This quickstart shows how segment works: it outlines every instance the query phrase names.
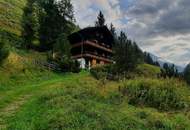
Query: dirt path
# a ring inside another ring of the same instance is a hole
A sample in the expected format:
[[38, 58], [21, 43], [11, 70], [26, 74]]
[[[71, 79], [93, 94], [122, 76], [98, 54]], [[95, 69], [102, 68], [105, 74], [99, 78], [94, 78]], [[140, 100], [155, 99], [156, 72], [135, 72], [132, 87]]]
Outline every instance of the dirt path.
[[[7, 125], [6, 127], [7, 122], [6, 122], [9, 117], [13, 117], [16, 113], [17, 112], [19, 111], [22, 106], [23, 105], [31, 98], [37, 93], [35, 92], [43, 92], [44, 89], [50, 88], [53, 86], [51, 85], [56, 86], [56, 84], [58, 84], [63, 80], [59, 79], [55, 79], [51, 81], [45, 81], [39, 84], [29, 86], [25, 87], [23, 85], [23, 89], [21, 88], [14, 90], [10, 90], [12, 91], [8, 92], [1, 97], [3, 98], [0, 98], [0, 105], [4, 104], [4, 105], [0, 107], [0, 130], [6, 130]], [[10, 96], [13, 96], [13, 98], [10, 98]]]
[[6, 119], [15, 115], [15, 114], [19, 109], [31, 96], [32, 95], [25, 95], [18, 98], [18, 99], [11, 103], [6, 106], [5, 108], [1, 109], [0, 110], [0, 130], [5, 130], [6, 128]]

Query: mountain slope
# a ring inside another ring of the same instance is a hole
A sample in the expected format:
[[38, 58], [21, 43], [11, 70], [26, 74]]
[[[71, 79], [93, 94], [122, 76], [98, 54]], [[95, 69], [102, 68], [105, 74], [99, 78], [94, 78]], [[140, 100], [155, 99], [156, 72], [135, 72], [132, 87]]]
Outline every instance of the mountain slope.
[[[86, 72], [83, 72], [79, 74], [67, 74], [58, 78], [57, 81], [47, 82], [44, 84], [29, 86], [18, 96], [30, 94], [30, 97], [17, 111], [14, 116], [8, 117], [4, 114], [5, 119], [7, 119], [7, 125], [8, 129], [21, 130], [31, 130], [35, 129], [42, 130], [63, 130], [61, 129], [70, 130], [79, 130], [83, 129], [88, 130], [95, 129], [104, 130], [102, 129], [123, 130], [134, 130], [138, 129], [143, 130], [181, 130], [190, 128], [189, 112], [181, 110], [181, 111], [168, 111], [163, 112], [158, 110], [157, 108], [149, 107], [143, 105], [146, 101], [138, 105], [131, 105], [130, 101], [131, 99], [130, 94], [139, 90], [143, 95], [149, 94], [153, 96], [156, 101], [162, 102], [161, 98], [164, 100], [165, 96], [156, 95], [155, 91], [159, 91], [163, 95], [168, 94], [170, 101], [172, 96], [166, 91], [166, 87], [155, 88], [163, 84], [168, 85], [167, 81], [154, 80], [150, 79], [140, 79], [129, 80], [122, 82], [108, 82], [102, 85], [101, 81], [97, 81]], [[180, 83], [176, 86], [172, 85], [176, 83], [173, 79], [170, 84], [174, 91], [168, 91], [174, 93], [182, 99], [181, 95], [184, 96], [181, 92], [189, 93], [188, 89]], [[122, 95], [118, 90], [119, 86], [123, 86], [126, 85], [130, 88], [129, 95]], [[143, 88], [151, 87], [148, 90], [148, 94]], [[140, 84], [140, 89], [136, 89]], [[170, 102], [164, 105], [170, 105]], [[141, 101], [141, 98], [137, 99]]]
[[26, 2], [28, 0], [1, 0], [0, 3], [0, 37], [1, 35], [0, 40], [3, 38], [4, 39], [8, 42], [15, 45], [15, 44], [19, 44], [21, 42], [21, 38], [20, 38], [22, 31], [22, 21], [23, 9], [25, 8]]
[[[163, 66], [163, 64], [166, 63], [170, 65], [171, 65], [174, 63], [168, 62], [168, 61], [163, 59], [163, 58], [156, 56], [153, 54], [149, 53], [153, 60], [154, 61], [158, 61], [162, 68]], [[179, 72], [183, 72], [184, 71], [184, 67], [177, 65], [174, 64], [177, 69], [178, 69]]]
[[1, 0], [0, 5], [0, 29], [10, 33], [14, 34], [18, 36], [22, 35], [21, 34], [22, 27], [21, 27], [23, 11], [24, 8], [26, 3], [26, 0]]

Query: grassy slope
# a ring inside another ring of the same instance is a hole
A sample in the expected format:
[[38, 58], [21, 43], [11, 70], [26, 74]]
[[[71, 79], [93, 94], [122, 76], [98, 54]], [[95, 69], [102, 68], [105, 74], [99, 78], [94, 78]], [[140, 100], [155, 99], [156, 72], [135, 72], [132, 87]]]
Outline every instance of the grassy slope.
[[155, 78], [157, 75], [158, 74], [160, 73], [160, 68], [158, 67], [147, 64], [141, 64], [143, 65], [139, 65], [137, 68], [135, 73], [140, 75], [142, 77], [151, 77]]
[[[66, 129], [70, 130], [93, 129], [110, 129], [115, 130], [122, 129], [137, 130], [135, 129], [148, 130], [155, 130], [159, 129], [166, 130], [181, 130], [190, 128], [189, 112], [183, 110], [178, 112], [174, 111], [162, 112], [152, 108], [146, 107], [142, 107], [135, 106], [128, 104], [128, 100], [127, 97], [121, 97], [117, 87], [124, 83], [112, 82], [107, 82], [105, 86], [90, 76], [88, 72], [83, 72], [79, 74], [68, 74], [64, 76], [60, 76], [57, 80], [58, 81], [50, 80], [43, 84], [35, 85], [28, 88], [31, 91], [23, 91], [22, 95], [31, 94], [30, 100], [21, 107], [16, 115], [16, 116], [8, 118], [8, 129], [21, 130], [52, 130], [56, 129], [59, 130]], [[128, 82], [138, 82], [138, 80], [131, 81]]]
[[14, 35], [20, 36], [21, 34], [22, 28], [21, 26], [23, 11], [24, 6], [25, 8], [26, 0], [1, 0], [0, 3], [0, 30], [3, 30], [12, 34], [16, 34]]
[[[109, 82], [105, 85], [91, 77], [86, 71], [79, 74], [70, 74], [60, 75], [49, 72], [33, 64], [33, 60], [35, 59], [45, 60], [45, 55], [43, 54], [34, 52], [12, 51], [8, 59], [0, 70], [0, 129], [21, 130], [42, 130], [55, 129], [59, 130], [64, 129], [74, 129], [72, 130], [80, 129], [113, 129], [111, 130], [125, 129], [158, 130], [156, 129], [173, 130], [179, 130], [190, 129], [190, 114], [188, 110], [161, 112], [154, 108], [142, 106], [133, 106], [128, 103], [128, 97], [122, 97], [118, 91], [118, 87], [124, 84], [121, 82]], [[14, 41], [14, 38], [21, 36], [22, 28], [21, 26], [23, 10], [27, 0], [0, 0], [0, 35], [3, 31], [7, 33], [7, 38]], [[145, 80], [147, 82], [159, 83], [161, 80], [153, 79], [148, 79], [151, 77], [155, 78], [157, 73], [159, 73], [159, 69], [150, 65], [145, 64], [138, 67], [134, 75], [138, 74], [139, 78], [125, 82], [125, 84], [139, 84]], [[178, 88], [181, 93], [190, 93], [189, 89], [183, 87], [183, 83], [179, 83], [182, 88]], [[178, 86], [174, 78], [173, 80], [166, 82], [172, 82], [174, 86]]]
[[[6, 90], [10, 88], [12, 88], [16, 85], [17, 86], [24, 85], [27, 83], [40, 82], [41, 80], [45, 80], [49, 78], [51, 78], [52, 75], [53, 74], [48, 71], [40, 67], [33, 62], [37, 60], [41, 60], [40, 61], [46, 60], [46, 54], [42, 53], [34, 52], [28, 52], [20, 51], [19, 49], [19, 53], [15, 51], [11, 51], [9, 56], [2, 67], [0, 69], [0, 75], [4, 75], [0, 77], [0, 90]], [[51, 74], [48, 74], [49, 73]]]
[[[160, 82], [159, 80], [139, 77], [138, 79], [131, 80], [123, 82], [107, 82], [105, 85], [91, 77], [88, 72], [82, 72], [79, 74], [70, 74], [60, 75], [45, 71], [41, 71], [31, 64], [26, 64], [20, 61], [21, 59], [30, 60], [38, 58], [45, 59], [43, 54], [35, 53], [36, 52], [29, 53], [23, 52], [18, 54], [17, 52], [11, 54], [8, 61], [6, 62], [4, 67], [13, 68], [9, 70], [7, 69], [0, 70], [0, 74], [4, 74], [7, 76], [1, 77], [0, 81], [4, 84], [3, 89], [0, 89], [1, 96], [0, 97], [0, 128], [6, 128], [12, 130], [51, 130], [58, 129], [56, 130], [66, 129], [70, 130], [90, 129], [114, 129], [112, 130], [124, 129], [135, 130], [133, 129], [150, 130], [158, 129], [171, 130], [180, 130], [190, 128], [189, 112], [183, 110], [179, 112], [175, 111], [161, 112], [156, 109], [148, 107], [130, 105], [128, 102], [128, 97], [122, 97], [118, 90], [118, 87], [128, 83], [137, 84], [145, 80], [148, 82]], [[148, 71], [153, 74], [155, 71], [157, 74], [158, 68], [147, 65], [142, 65], [137, 68], [142, 74]], [[176, 83], [175, 79], [170, 82]], [[13, 79], [10, 77], [15, 74]], [[188, 91], [190, 90], [186, 89], [184, 90]], [[22, 71], [24, 67], [24, 71]]]
[[13, 50], [15, 51], [11, 51], [9, 56], [0, 69], [0, 121], [0, 130], [3, 126], [4, 122], [4, 116], [10, 116], [13, 110], [13, 113], [18, 106], [19, 103], [21, 105], [26, 99], [26, 97], [29, 98], [31, 93], [31, 95], [36, 92], [33, 92], [37, 90], [41, 87], [52, 84], [52, 83], [56, 83], [59, 81], [60, 77], [59, 75], [52, 72], [48, 71], [41, 67], [40, 67], [34, 63], [34, 61], [39, 60], [41, 61], [46, 60], [46, 55], [47, 54], [30, 51], [27, 52], [19, 50]]

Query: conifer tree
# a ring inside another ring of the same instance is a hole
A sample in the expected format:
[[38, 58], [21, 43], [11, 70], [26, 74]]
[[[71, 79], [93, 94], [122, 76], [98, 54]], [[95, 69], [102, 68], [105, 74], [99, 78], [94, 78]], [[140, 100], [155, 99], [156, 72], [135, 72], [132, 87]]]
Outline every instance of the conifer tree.
[[190, 62], [186, 67], [184, 71], [184, 79], [188, 82], [186, 83], [190, 84]]
[[154, 62], [152, 58], [149, 53], [145, 52], [144, 55], [145, 64], [146, 63], [152, 65], [154, 65]]
[[65, 33], [70, 34], [73, 28], [74, 24], [73, 25], [74, 19], [73, 7], [70, 0], [58, 0], [60, 1], [54, 0], [28, 0], [26, 8], [24, 9], [23, 22], [23, 29], [24, 27], [23, 36], [24, 42], [23, 47], [27, 49], [33, 48], [33, 46], [37, 46], [38, 50], [43, 51], [52, 50], [54, 45], [55, 44], [58, 37], [63, 33]]
[[114, 37], [115, 35], [116, 37], [116, 29], [112, 23], [110, 25], [110, 31]]
[[[43, 43], [42, 47], [41, 45], [42, 50], [51, 50], [56, 42], [57, 38], [63, 33], [71, 34], [69, 33], [71, 33], [74, 19], [73, 7], [70, 0], [62, 0], [58, 1], [54, 0], [41, 0], [41, 6], [45, 9], [46, 15], [43, 19], [41, 23], [40, 37], [41, 43]], [[71, 25], [72, 23], [72, 27]]]
[[170, 65], [166, 63], [164, 63], [163, 68], [161, 70], [161, 76], [165, 78], [167, 77], [170, 78], [174, 77], [178, 77], [179, 75], [178, 71], [174, 64]]
[[105, 19], [103, 13], [100, 11], [98, 15], [97, 20], [95, 23], [95, 26], [100, 27], [105, 26]]
[[23, 27], [24, 29], [22, 33], [23, 38], [23, 42], [22, 47], [26, 49], [30, 49], [36, 47], [34, 46], [39, 46], [40, 43], [39, 38], [40, 22], [40, 18], [42, 13], [44, 13], [42, 8], [39, 5], [36, 0], [28, 0], [27, 3], [27, 4], [24, 10], [23, 21]]
[[143, 62], [143, 53], [140, 49], [134, 41], [134, 43], [130, 40], [128, 40], [126, 34], [123, 32], [121, 32], [119, 37], [118, 38], [117, 43], [115, 47], [115, 54], [114, 59], [116, 63], [115, 65], [117, 70], [117, 72], [121, 73], [123, 72], [127, 72], [132, 70], [139, 64]]

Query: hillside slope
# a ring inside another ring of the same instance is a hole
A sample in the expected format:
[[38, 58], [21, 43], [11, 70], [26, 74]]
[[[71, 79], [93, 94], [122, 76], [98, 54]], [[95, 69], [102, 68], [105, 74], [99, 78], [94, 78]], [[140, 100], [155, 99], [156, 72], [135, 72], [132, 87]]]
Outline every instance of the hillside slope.
[[33, 82], [39, 82], [46, 79], [51, 78], [51, 76], [54, 76], [54, 73], [49, 71], [35, 63], [35, 61], [39, 61], [42, 62], [47, 60], [47, 58], [46, 53], [41, 53], [33, 51], [29, 51], [15, 50], [16, 51], [11, 51], [9, 56], [8, 57], [5, 61], [2, 67], [0, 67], [0, 75], [4, 75], [2, 76], [0, 76], [0, 90], [4, 91], [7, 90], [11, 89], [9, 88], [14, 88], [21, 85], [31, 84]]
[[1, 0], [0, 3], [0, 35], [1, 35], [8, 41], [13, 44], [14, 43], [20, 42], [21, 39], [20, 38], [22, 31], [22, 23], [23, 9], [24, 9], [26, 4], [26, 0]]
[[[160, 111], [157, 108], [144, 106], [143, 104], [139, 105], [132, 105], [130, 102], [130, 96], [122, 96], [118, 89], [118, 87], [124, 84], [129, 84], [128, 87], [132, 90], [135, 85], [142, 84], [145, 79], [137, 80], [138, 79], [122, 82], [108, 82], [104, 84], [96, 80], [86, 72], [83, 72], [79, 74], [67, 74], [61, 77], [61, 75], [54, 79], [53, 78], [38, 84], [24, 86], [11, 92], [4, 94], [0, 101], [1, 106], [0, 110], [5, 113], [1, 115], [6, 119], [4, 123], [8, 129], [21, 130], [31, 130], [35, 129], [42, 130], [63, 130], [61, 129], [70, 130], [79, 130], [83, 129], [88, 130], [95, 129], [104, 130], [102, 129], [123, 130], [134, 130], [138, 129], [143, 130], [181, 130], [190, 128], [189, 112], [184, 110], [178, 111], [168, 110], [170, 111]], [[182, 86], [175, 91], [178, 97], [183, 90], [189, 93], [190, 90]], [[149, 83], [159, 83], [159, 80], [146, 79], [145, 82]], [[17, 108], [12, 110], [10, 115], [7, 114], [10, 107]], [[172, 85], [176, 81], [170, 81]], [[182, 83], [178, 83], [177, 88]], [[12, 94], [12, 98], [9, 98], [10, 94]], [[7, 104], [6, 98], [9, 99]], [[130, 87], [130, 83], [134, 85]], [[167, 81], [160, 81], [163, 83]], [[164, 90], [162, 94], [166, 93]], [[162, 91], [158, 89], [157, 91]]]

